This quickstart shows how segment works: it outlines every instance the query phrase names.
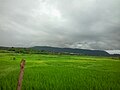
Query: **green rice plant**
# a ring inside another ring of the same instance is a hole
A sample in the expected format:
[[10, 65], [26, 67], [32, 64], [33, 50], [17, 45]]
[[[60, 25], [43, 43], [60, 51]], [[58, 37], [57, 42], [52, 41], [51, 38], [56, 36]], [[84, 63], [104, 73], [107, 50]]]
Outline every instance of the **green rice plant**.
[[[24, 74], [22, 86], [22, 90], [120, 90], [120, 62], [119, 60], [115, 60], [111, 58], [107, 57], [100, 57], [86, 56], [58, 55], [54, 55], [34, 54], [18, 54], [14, 53], [10, 52], [12, 53], [0, 53], [0, 90], [16, 90], [17, 84], [20, 68], [20, 62], [23, 57], [26, 61], [25, 69]], [[12, 59], [15, 57], [15, 60]]]

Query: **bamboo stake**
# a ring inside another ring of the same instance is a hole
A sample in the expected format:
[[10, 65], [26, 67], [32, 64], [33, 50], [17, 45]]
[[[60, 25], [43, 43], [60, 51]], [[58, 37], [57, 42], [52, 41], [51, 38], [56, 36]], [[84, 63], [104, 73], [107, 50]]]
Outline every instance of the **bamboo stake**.
[[24, 72], [25, 60], [21, 60], [20, 67], [20, 72], [18, 82], [17, 86], [17, 90], [21, 90], [22, 82]]

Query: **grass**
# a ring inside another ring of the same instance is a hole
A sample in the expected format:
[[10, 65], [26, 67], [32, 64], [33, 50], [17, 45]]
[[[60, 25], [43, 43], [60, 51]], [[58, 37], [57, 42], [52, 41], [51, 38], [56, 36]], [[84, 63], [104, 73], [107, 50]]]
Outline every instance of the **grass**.
[[16, 90], [18, 75], [19, 77], [20, 62], [23, 57], [26, 61], [24, 76], [22, 86], [22, 90], [120, 90], [120, 60], [118, 59], [114, 59], [110, 57], [81, 56], [63, 55], [53, 55], [33, 54], [27, 54], [7, 53], [0, 52], [0, 90]]

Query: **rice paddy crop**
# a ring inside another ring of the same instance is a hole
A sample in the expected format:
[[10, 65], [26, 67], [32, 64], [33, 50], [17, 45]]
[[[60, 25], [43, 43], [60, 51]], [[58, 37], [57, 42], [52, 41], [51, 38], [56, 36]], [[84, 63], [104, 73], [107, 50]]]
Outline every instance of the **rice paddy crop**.
[[22, 90], [120, 90], [120, 60], [118, 59], [114, 59], [110, 57], [81, 56], [63, 55], [54, 55], [34, 54], [26, 54], [8, 53], [0, 53], [0, 90], [16, 90], [18, 77], [19, 76], [20, 66], [20, 62], [23, 57], [26, 61], [25, 69], [24, 74], [22, 85]]

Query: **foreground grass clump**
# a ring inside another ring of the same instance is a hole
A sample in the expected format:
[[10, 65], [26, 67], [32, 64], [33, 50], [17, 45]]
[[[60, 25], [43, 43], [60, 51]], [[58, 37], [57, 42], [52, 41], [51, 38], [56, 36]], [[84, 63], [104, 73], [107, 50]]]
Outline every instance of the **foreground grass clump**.
[[23, 58], [26, 60], [26, 63], [24, 75], [22, 87], [22, 90], [120, 90], [120, 61], [119, 59], [115, 59], [108, 57], [102, 57], [82, 56], [62, 55], [52, 55], [32, 54], [27, 54], [7, 53], [2, 53], [1, 51], [0, 56], [0, 90], [16, 90], [17, 81], [19, 73], [20, 60]]

